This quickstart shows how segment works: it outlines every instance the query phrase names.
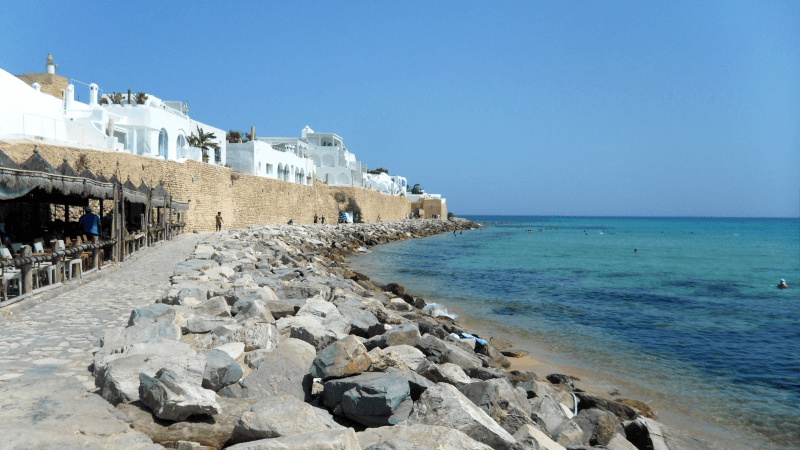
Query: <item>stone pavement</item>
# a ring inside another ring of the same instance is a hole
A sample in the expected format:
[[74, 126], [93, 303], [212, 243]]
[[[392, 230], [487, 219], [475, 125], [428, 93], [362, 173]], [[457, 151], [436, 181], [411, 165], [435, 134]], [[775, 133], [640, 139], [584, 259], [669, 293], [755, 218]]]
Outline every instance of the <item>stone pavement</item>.
[[89, 369], [106, 328], [126, 326], [132, 308], [152, 303], [166, 292], [175, 264], [188, 258], [203, 235], [188, 234], [141, 252], [139, 259], [125, 264], [123, 268], [46, 302], [15, 314], [0, 324], [0, 449], [67, 449], [71, 448], [126, 449], [163, 448], [154, 444], [144, 435], [131, 429], [126, 418], [95, 393], [94, 382]]

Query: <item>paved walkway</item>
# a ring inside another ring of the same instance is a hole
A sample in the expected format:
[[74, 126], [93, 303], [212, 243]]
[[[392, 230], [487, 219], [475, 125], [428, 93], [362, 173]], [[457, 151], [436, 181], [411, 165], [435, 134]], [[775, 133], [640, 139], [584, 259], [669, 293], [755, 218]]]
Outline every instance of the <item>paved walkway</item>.
[[96, 394], [89, 367], [106, 329], [126, 325], [132, 308], [152, 303], [166, 292], [175, 264], [188, 258], [203, 235], [189, 234], [147, 250], [136, 260], [94, 281], [0, 322], [0, 449], [88, 448], [141, 448], [150, 442], [145, 436], [131, 430], [117, 411]]

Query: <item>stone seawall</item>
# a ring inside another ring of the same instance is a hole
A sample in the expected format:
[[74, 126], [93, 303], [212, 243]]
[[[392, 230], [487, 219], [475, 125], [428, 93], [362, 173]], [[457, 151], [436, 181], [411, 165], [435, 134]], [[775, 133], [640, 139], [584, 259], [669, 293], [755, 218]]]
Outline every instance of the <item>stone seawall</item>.
[[[385, 195], [367, 189], [329, 186], [318, 182], [313, 186], [300, 185], [267, 178], [238, 174], [229, 169], [193, 161], [180, 163], [119, 152], [107, 152], [39, 144], [40, 155], [56, 168], [65, 158], [79, 173], [87, 163], [94, 174], [102, 174], [108, 178], [115, 174], [123, 182], [129, 178], [136, 186], [144, 179], [151, 188], [160, 182], [178, 201], [190, 201], [187, 216], [187, 230], [213, 231], [215, 226], [214, 216], [221, 211], [225, 228], [240, 228], [263, 223], [285, 223], [291, 220], [297, 223], [311, 223], [315, 214], [326, 217], [327, 223], [335, 223], [340, 210], [353, 211], [365, 222], [403, 219], [412, 212], [412, 204], [404, 197]], [[35, 143], [22, 143], [8, 144], [0, 143], [0, 147], [17, 163], [22, 163], [31, 156]], [[439, 214], [446, 218], [446, 209], [435, 211], [434, 205], [427, 206], [431, 211], [426, 210], [426, 215]]]

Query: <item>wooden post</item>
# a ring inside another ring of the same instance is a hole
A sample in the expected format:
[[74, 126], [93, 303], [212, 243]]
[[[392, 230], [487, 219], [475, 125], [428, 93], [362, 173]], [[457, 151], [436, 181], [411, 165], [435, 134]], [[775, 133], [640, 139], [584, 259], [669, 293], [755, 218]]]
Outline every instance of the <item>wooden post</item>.
[[[99, 259], [98, 261], [99, 253], [99, 249], [97, 248], [93, 248], [92, 253], [92, 267], [94, 268], [98, 268], [99, 266]], [[99, 243], [99, 237], [97, 236], [93, 236], [92, 239], [92, 243], [95, 244], [95, 245]]]
[[122, 249], [120, 257], [120, 261], [124, 261], [127, 251], [127, 244], [125, 241], [126, 236], [125, 229], [125, 208], [124, 191], [121, 191], [121, 207], [120, 230], [120, 236], [123, 242]]
[[[33, 264], [24, 264], [21, 268], [22, 288], [22, 292], [19, 294], [22, 295], [31, 292], [33, 289]], [[32, 254], [31, 247], [27, 245], [23, 245], [20, 250], [20, 254], [22, 258], [30, 258]]]

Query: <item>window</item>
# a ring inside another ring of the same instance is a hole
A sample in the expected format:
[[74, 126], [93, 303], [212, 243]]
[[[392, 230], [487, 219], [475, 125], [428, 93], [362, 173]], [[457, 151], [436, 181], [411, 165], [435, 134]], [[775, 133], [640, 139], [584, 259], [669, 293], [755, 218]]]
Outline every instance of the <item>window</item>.
[[159, 133], [158, 152], [158, 156], [167, 156], [168, 146], [168, 138], [166, 130], [162, 128]]

